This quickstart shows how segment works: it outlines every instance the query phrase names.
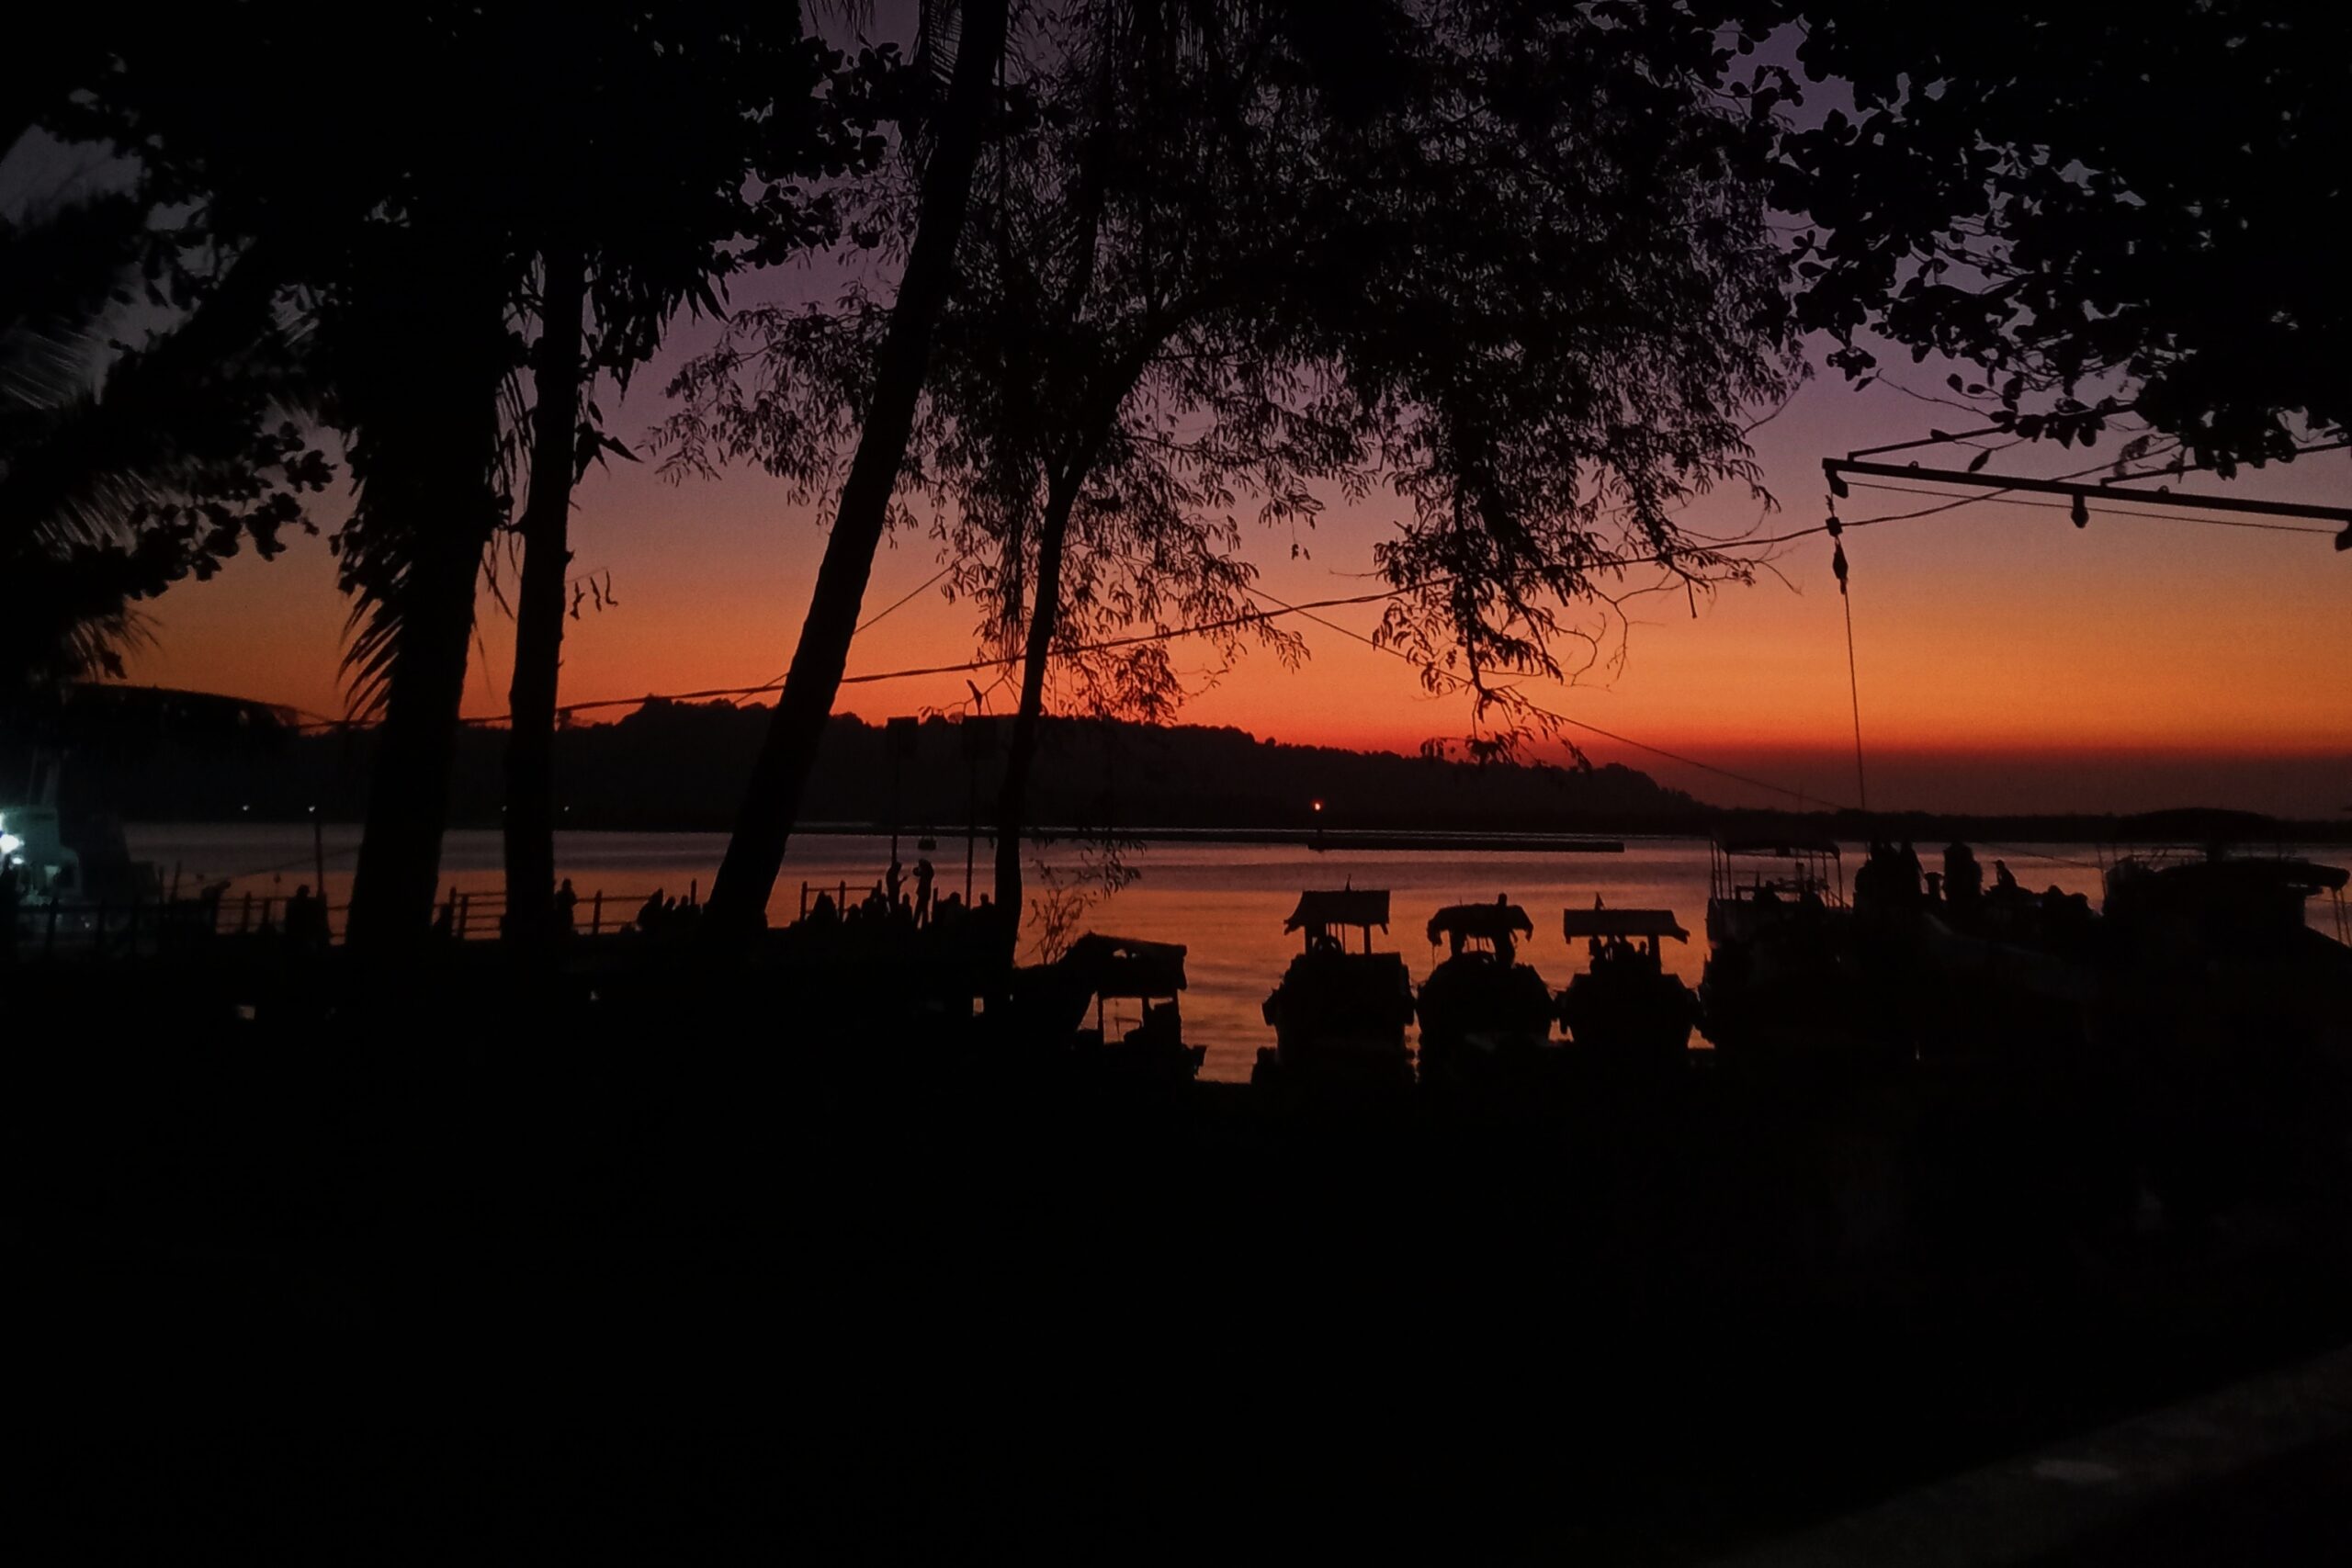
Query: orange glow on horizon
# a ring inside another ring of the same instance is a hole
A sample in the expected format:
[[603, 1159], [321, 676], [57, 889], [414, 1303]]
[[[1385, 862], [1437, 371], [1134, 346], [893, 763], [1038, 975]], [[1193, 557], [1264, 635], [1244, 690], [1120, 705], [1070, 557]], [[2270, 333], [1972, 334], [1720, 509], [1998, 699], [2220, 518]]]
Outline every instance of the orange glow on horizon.
[[[1993, 504], [1847, 534], [1865, 759], [1931, 796], [1972, 769], [1999, 787], [1998, 757], [2053, 770], [2053, 807], [2104, 796], [2138, 799], [2123, 775], [2234, 759], [2249, 792], [2279, 806], [2279, 767], [2297, 768], [2296, 810], [2333, 814], [2352, 799], [2352, 655], [2339, 627], [2352, 562], [2320, 539], [2098, 515], [2079, 531], [2060, 513]], [[568, 623], [562, 693], [571, 702], [691, 692], [774, 681], [788, 664], [824, 532], [760, 475], [674, 488], [624, 464], [584, 488], [574, 532], [578, 570], [610, 572], [618, 605]], [[1823, 539], [1782, 547], [1770, 573], [1689, 606], [1679, 593], [1632, 600], [1622, 671], [1526, 687], [1534, 703], [1604, 729], [1764, 778], [1800, 774], [1796, 787], [1850, 797], [1853, 736], [1843, 619]], [[182, 584], [150, 610], [154, 644], [130, 659], [132, 679], [226, 691], [334, 716], [344, 711], [337, 668], [345, 610], [323, 545], [302, 539], [278, 562], [238, 561], [213, 582]], [[1178, 643], [1176, 663], [1195, 689], [1182, 717], [1287, 741], [1407, 751], [1472, 731], [1465, 698], [1428, 693], [1405, 662], [1320, 625], [1298, 623], [1311, 657], [1295, 673], [1255, 651], [1229, 669], [1198, 642]], [[1331, 511], [1294, 558], [1287, 537], [1252, 542], [1266, 590], [1291, 602], [1360, 593], [1390, 509], [1379, 499]], [[923, 592], [860, 635], [849, 659], [852, 674], [971, 659], [974, 608], [947, 602]], [[1767, 472], [1793, 497], [1767, 532], [1796, 526], [1806, 468], [1871, 433], [1833, 419], [1851, 396], [1816, 384], [1768, 434]], [[838, 708], [867, 719], [968, 705], [964, 675], [846, 686]], [[503, 714], [512, 659], [512, 626], [486, 595], [466, 712]], [[878, 558], [866, 599], [869, 615], [920, 585], [938, 566], [929, 539], [905, 535]], [[1595, 760], [1623, 761], [1712, 799], [1737, 791], [1593, 734], [1567, 730]], [[1756, 522], [1753, 502], [1731, 496], [1694, 507], [1690, 525], [1726, 536]], [[2327, 499], [2341, 490], [2342, 468], [2309, 459], [2281, 493]], [[1839, 505], [1849, 523], [1919, 503], [1914, 497], [1859, 495]], [[1376, 624], [1376, 605], [1324, 612], [1359, 636]], [[990, 692], [991, 712], [1012, 705], [1009, 681]], [[1898, 406], [1883, 428], [1905, 432], [1917, 421]], [[2199, 789], [2233, 790], [2226, 773]]]

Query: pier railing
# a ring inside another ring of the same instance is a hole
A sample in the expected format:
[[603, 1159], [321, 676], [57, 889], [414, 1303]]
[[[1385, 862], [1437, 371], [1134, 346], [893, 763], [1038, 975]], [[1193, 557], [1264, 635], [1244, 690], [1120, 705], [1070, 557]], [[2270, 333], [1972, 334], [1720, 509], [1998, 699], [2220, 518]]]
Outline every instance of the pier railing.
[[[52, 955], [112, 956], [151, 953], [169, 944], [218, 940], [288, 940], [287, 913], [297, 901], [287, 895], [227, 892], [196, 898], [25, 902], [15, 910], [13, 953], [19, 959]], [[496, 940], [503, 935], [507, 903], [502, 891], [457, 892], [436, 908], [435, 936], [450, 941]], [[614, 892], [599, 889], [580, 897], [573, 911], [572, 931], [586, 937], [610, 935], [637, 925], [650, 891]], [[321, 908], [329, 942], [339, 942], [345, 931], [349, 905], [331, 904]]]

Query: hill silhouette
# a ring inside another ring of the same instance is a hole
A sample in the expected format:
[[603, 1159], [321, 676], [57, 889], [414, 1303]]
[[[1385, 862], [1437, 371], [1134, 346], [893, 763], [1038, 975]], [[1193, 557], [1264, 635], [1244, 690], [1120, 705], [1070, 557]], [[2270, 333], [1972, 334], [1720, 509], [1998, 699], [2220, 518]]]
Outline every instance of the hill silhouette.
[[[1711, 808], [1632, 768], [1476, 762], [1267, 741], [1235, 728], [1048, 718], [1034, 792], [1035, 820], [1048, 828], [1305, 828], [1577, 832], [1671, 828], [1707, 815]], [[569, 829], [720, 829], [729, 828], [767, 715], [765, 708], [652, 701], [616, 723], [568, 726], [555, 739], [559, 822]], [[279, 819], [302, 817], [316, 804], [334, 820], [356, 817], [363, 803], [374, 736], [357, 730], [285, 736], [273, 744], [209, 745], [173, 739], [76, 752], [67, 781], [72, 795], [135, 820]], [[829, 725], [803, 816], [808, 822], [950, 828], [991, 814], [1003, 750], [991, 720], [969, 726], [933, 716], [900, 732], [839, 715]], [[503, 731], [471, 728], [459, 736], [453, 798], [455, 821], [480, 827], [497, 822]], [[984, 734], [990, 744], [968, 759], [966, 746]]]
[[[1270, 741], [1234, 728], [1048, 717], [1034, 796], [1035, 822], [1053, 829], [1300, 829], [1700, 835], [1774, 831], [1799, 823], [1856, 841], [1873, 837], [2182, 844], [2347, 841], [2352, 822], [2278, 820], [2253, 814], [2203, 809], [2120, 815], [1757, 811], [1716, 807], [1620, 764], [1487, 763]], [[145, 705], [109, 702], [59, 739], [67, 755], [62, 802], [72, 815], [96, 810], [133, 821], [304, 820], [314, 805], [332, 821], [360, 817], [375, 736], [367, 730], [296, 733], [253, 705], [207, 697], [195, 723], [179, 712], [192, 694], [147, 692], [175, 705], [169, 723]], [[616, 722], [567, 726], [554, 740], [559, 826], [575, 829], [727, 831], [768, 710], [655, 699]], [[803, 816], [807, 826], [955, 829], [972, 818], [989, 826], [1000, 775], [1001, 745], [990, 721], [968, 726], [933, 716], [894, 739], [888, 728], [838, 715], [828, 728]], [[486, 828], [499, 823], [503, 730], [473, 728], [459, 733], [453, 789], [453, 826]], [[25, 779], [31, 759], [20, 738], [0, 737], [0, 779]], [[985, 730], [997, 744], [967, 761], [966, 736]], [[124, 688], [92, 688], [119, 700]]]

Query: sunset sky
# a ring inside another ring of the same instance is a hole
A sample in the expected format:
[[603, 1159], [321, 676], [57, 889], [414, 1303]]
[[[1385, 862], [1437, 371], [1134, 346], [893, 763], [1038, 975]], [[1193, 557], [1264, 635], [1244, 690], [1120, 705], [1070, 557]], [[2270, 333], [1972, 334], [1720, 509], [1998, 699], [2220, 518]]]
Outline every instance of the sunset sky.
[[[2080, 533], [2045, 499], [2031, 506], [1996, 501], [1849, 535], [1863, 738], [1871, 806], [1959, 809], [2133, 810], [2194, 802], [2332, 817], [2352, 802], [2352, 647], [2342, 628], [2352, 563], [2324, 536], [2099, 514]], [[580, 701], [763, 682], [784, 671], [823, 542], [822, 521], [755, 470], [672, 485], [648, 467], [618, 465], [586, 480], [575, 517], [576, 572], [609, 573], [617, 604], [569, 624], [563, 695]], [[1771, 575], [1690, 609], [1678, 595], [1636, 600], [1623, 671], [1531, 693], [1553, 709], [1634, 739], [1841, 805], [1857, 798], [1844, 628], [1826, 539], [1784, 546]], [[130, 661], [134, 680], [237, 693], [331, 716], [344, 712], [338, 669], [345, 610], [324, 539], [301, 539], [275, 563], [243, 558], [213, 582], [183, 584], [153, 607], [153, 644]], [[1295, 673], [1256, 656], [1212, 681], [1206, 649], [1179, 662], [1202, 673], [1187, 718], [1288, 740], [1406, 750], [1469, 732], [1466, 698], [1424, 694], [1412, 668], [1338, 632], [1295, 620], [1312, 656]], [[1882, 385], [1857, 394], [1832, 373], [1816, 378], [1754, 439], [1782, 513], [1763, 522], [1766, 534], [1820, 521], [1822, 456], [1962, 426], [1966, 415]], [[1287, 534], [1251, 540], [1267, 591], [1293, 602], [1366, 592], [1372, 547], [1400, 509], [1378, 497], [1330, 511], [1294, 560]], [[972, 615], [931, 590], [858, 637], [853, 672], [953, 662], [974, 656]], [[1775, 795], [1584, 732], [1568, 732], [1591, 758], [1634, 764], [1707, 799], [1763, 806]], [[2335, 452], [2235, 481], [2232, 493], [2346, 503], [2352, 457]], [[846, 689], [840, 708], [873, 719], [967, 702], [962, 676], [896, 681]], [[486, 594], [467, 712], [500, 714], [512, 658], [512, 623]], [[909, 534], [885, 551], [867, 598], [869, 615], [920, 585], [940, 563], [931, 540]], [[1758, 523], [1751, 501], [1725, 493], [1692, 509], [1690, 526], [1726, 535]], [[2099, 454], [2022, 450], [2002, 456], [1995, 471], [2055, 473], [2083, 468]], [[1839, 511], [1849, 521], [1934, 504], [1936, 498], [1859, 489]], [[611, 421], [635, 438], [662, 409], [654, 373]], [[1913, 391], [1941, 389], [1941, 366], [1897, 370]], [[1368, 632], [1377, 605], [1326, 612], [1338, 624]]]
[[[1860, 716], [1871, 807], [1998, 810], [2136, 810], [2195, 802], [2332, 818], [2352, 805], [2352, 641], [2343, 634], [2352, 564], [2325, 536], [2100, 513], [2080, 533], [2048, 497], [2026, 504], [1996, 500], [1849, 535]], [[563, 697], [585, 702], [771, 682], [784, 672], [806, 604], [827, 522], [755, 470], [672, 485], [645, 464], [590, 474], [574, 513], [575, 572], [608, 575], [618, 603], [568, 625]], [[1678, 594], [1635, 600], [1622, 668], [1529, 694], [1570, 717], [1829, 803], [1858, 799], [1844, 625], [1825, 538], [1784, 547], [1770, 573], [1690, 609]], [[345, 711], [339, 666], [346, 609], [324, 538], [300, 538], [276, 562], [242, 557], [213, 582], [182, 584], [149, 608], [150, 644], [130, 655], [131, 679], [266, 698], [324, 716]], [[1405, 750], [1469, 732], [1467, 699], [1425, 694], [1408, 665], [1326, 626], [1293, 620], [1312, 655], [1296, 672], [1257, 656], [1213, 680], [1204, 647], [1178, 661], [1201, 673], [1185, 717], [1287, 740]], [[1819, 374], [1754, 439], [1781, 513], [1759, 520], [1764, 534], [1813, 525], [1824, 515], [1821, 457], [1982, 423], [1934, 400], [1950, 367], [1893, 352], [1889, 378], [1858, 394], [1833, 372]], [[1266, 591], [1290, 602], [1366, 592], [1373, 549], [1402, 506], [1380, 495], [1330, 510], [1294, 558], [1290, 535], [1251, 536]], [[957, 662], [974, 656], [973, 615], [930, 591], [858, 637], [852, 672]], [[2222, 485], [2198, 475], [2180, 487], [2346, 505], [2352, 498], [2352, 455], [2336, 451]], [[1623, 761], [1713, 801], [1765, 806], [1785, 797], [1573, 728], [1566, 733], [1597, 761]], [[669, 368], [712, 337], [709, 323], [685, 323], [625, 402], [603, 392], [608, 429], [635, 443], [662, 414]], [[964, 704], [964, 678], [949, 676], [846, 687], [841, 707], [871, 719]], [[512, 658], [512, 621], [485, 593], [466, 711], [502, 714]], [[17, 201], [106, 175], [92, 156], [21, 148], [0, 170], [0, 189]], [[938, 570], [933, 541], [910, 533], [885, 549], [865, 602], [872, 615]], [[839, 275], [793, 268], [738, 283], [734, 302], [829, 298]], [[1744, 494], [1718, 494], [1691, 509], [1688, 526], [1720, 536], [1758, 527], [1758, 507]], [[2048, 475], [2082, 469], [2105, 454], [2021, 448], [1996, 457], [1993, 471]], [[1950, 499], [1857, 487], [1839, 511], [1850, 522]], [[1378, 605], [1325, 613], [1359, 633], [1375, 625]], [[1968, 452], [1948, 447], [1907, 455], [1958, 467]]]

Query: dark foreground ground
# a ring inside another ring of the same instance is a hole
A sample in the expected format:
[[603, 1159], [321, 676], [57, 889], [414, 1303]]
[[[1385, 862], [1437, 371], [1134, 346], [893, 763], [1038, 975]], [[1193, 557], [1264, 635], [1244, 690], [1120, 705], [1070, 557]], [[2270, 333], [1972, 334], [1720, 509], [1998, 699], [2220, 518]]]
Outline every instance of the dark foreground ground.
[[1667, 1091], [1590, 1084], [1541, 1110], [1274, 1100], [1230, 1087], [1155, 1090], [970, 1046], [898, 1043], [787, 1018], [796, 998], [694, 988], [594, 1010], [456, 998], [423, 982], [413, 993], [276, 1028], [204, 1021], [134, 986], [90, 995], [77, 1016], [17, 1017], [9, 1037], [0, 1234], [11, 1263], [13, 1483], [81, 1560], [572, 1561], [621, 1556], [1138, 1557], [1333, 1552], [1695, 1562], [2352, 1338], [2352, 1278], [2335, 1101], [2154, 1114], [2105, 1080], [2061, 1073], [1807, 1083], [1714, 1072]]

